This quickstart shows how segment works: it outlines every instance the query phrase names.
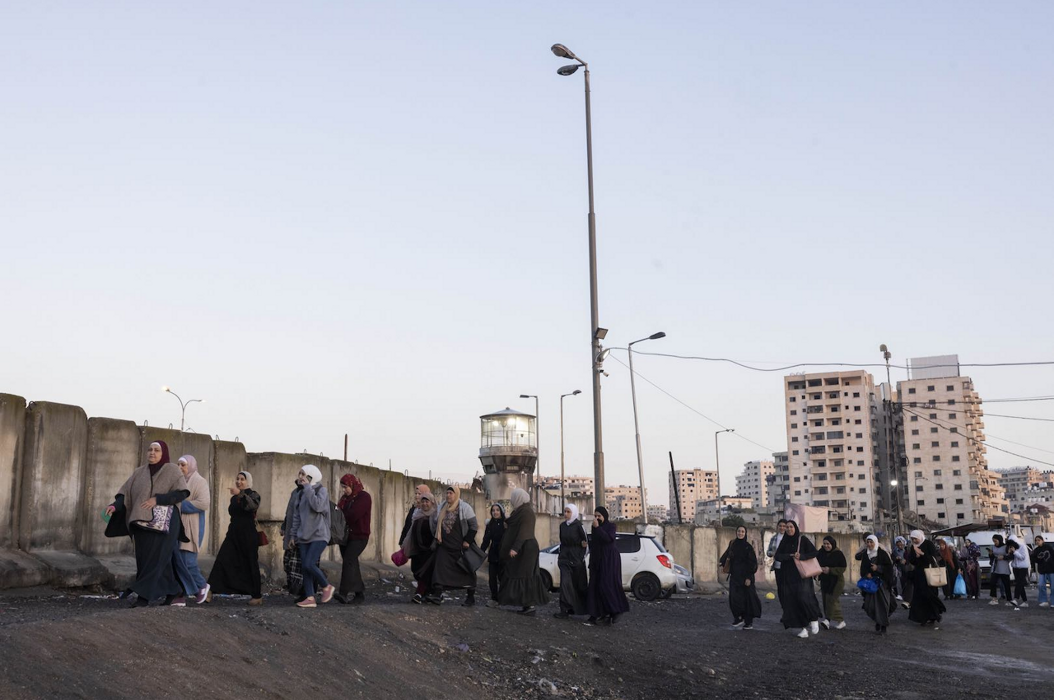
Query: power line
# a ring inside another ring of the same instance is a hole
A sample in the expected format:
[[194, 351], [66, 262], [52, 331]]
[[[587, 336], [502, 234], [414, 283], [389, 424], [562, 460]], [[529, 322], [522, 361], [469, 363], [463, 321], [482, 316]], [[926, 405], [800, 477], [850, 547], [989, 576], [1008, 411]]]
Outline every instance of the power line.
[[[983, 412], [975, 416], [982, 419], [992, 417], [1049, 422], [1054, 422], [1054, 418], [1032, 417], [1020, 416]], [[916, 406], [913, 408], [949, 413], [953, 416], [958, 413], [965, 413], [975, 410], [980, 410], [968, 405], [965, 409], [956, 407], [948, 408], [924, 405]], [[895, 406], [903, 407], [903, 404], [895, 402]]]
[[[727, 426], [709, 417], [672, 394], [638, 372], [634, 369], [633, 373], [638, 377], [678, 403], [710, 422], [728, 431]], [[732, 431], [733, 435], [764, 449], [771, 453], [775, 453], [776, 451], [741, 434], [737, 431]], [[629, 369], [628, 365], [615, 356], [611, 355], [609, 357], [625, 367]]]
[[992, 445], [986, 445], [983, 441], [979, 441], [968, 434], [955, 432], [951, 433], [950, 428], [941, 424], [918, 413], [912, 409], [903, 409], [907, 412], [918, 416], [924, 420], [945, 430], [952, 434], [961, 436], [974, 443], [984, 446], [988, 449], [992, 449], [998, 451], [1023, 459], [1040, 464], [1054, 467], [1054, 463], [1039, 460], [1029, 456], [1023, 455]]
[[[1017, 442], [991, 433], [986, 430], [984, 431], [986, 438], [1006, 442], [1024, 447], [1046, 453], [1054, 454], [1054, 451], [1049, 450], [1026, 444]], [[937, 419], [959, 428], [966, 430], [971, 430], [968, 426], [952, 422], [950, 418], [955, 417], [956, 412], [945, 409], [941, 409], [929, 406], [928, 410], [952, 413], [953, 415], [946, 418]], [[981, 420], [986, 416], [976, 416]], [[935, 418], [936, 414], [932, 416]]]
[[1051, 422], [1054, 422], [1054, 419], [1048, 418], [1034, 417], [1016, 416], [999, 414], [985, 413], [984, 417], [995, 417], [1012, 419], [1027, 420]]

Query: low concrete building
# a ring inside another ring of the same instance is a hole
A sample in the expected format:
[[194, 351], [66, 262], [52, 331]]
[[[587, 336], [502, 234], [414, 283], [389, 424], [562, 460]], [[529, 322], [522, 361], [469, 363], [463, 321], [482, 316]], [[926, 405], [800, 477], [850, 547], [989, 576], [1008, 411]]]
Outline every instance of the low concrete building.
[[694, 522], [698, 525], [708, 525], [712, 522], [730, 513], [739, 513], [752, 510], [752, 499], [726, 496], [719, 499], [713, 499], [705, 501], [698, 501], [695, 505], [695, 511]]
[[695, 505], [698, 501], [715, 499], [719, 496], [718, 489], [718, 474], [716, 470], [691, 469], [693, 470], [678, 470], [670, 474], [669, 481], [670, 490], [669, 503], [674, 516], [679, 503], [681, 518], [684, 522], [691, 522], [695, 516]]

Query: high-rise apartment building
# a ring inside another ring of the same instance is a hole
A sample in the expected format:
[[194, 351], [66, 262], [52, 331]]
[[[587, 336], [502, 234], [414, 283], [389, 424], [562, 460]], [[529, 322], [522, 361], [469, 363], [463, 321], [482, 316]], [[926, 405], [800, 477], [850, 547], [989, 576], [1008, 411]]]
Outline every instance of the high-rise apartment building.
[[864, 370], [794, 375], [785, 377], [785, 400], [789, 463], [789, 502], [828, 508], [830, 519], [867, 522], [873, 521], [876, 509], [874, 472], [877, 466], [875, 453], [877, 400], [872, 376]]
[[995, 470], [1000, 476], [1000, 481], [1012, 512], [1019, 511], [1026, 492], [1047, 487], [1054, 478], [1054, 472], [1043, 472], [1030, 466], [1014, 467]]
[[950, 525], [955, 525], [1008, 517], [1009, 507], [999, 474], [987, 468], [983, 415], [980, 398], [971, 379], [958, 374], [957, 355], [939, 358], [919, 358], [910, 361], [911, 369], [908, 381], [897, 382], [902, 416], [902, 453], [906, 459], [904, 482], [899, 493], [907, 508], [930, 520]]
[[751, 498], [753, 509], [759, 509], [767, 506], [768, 485], [768, 479], [773, 475], [775, 468], [774, 462], [767, 460], [754, 460], [745, 463], [743, 472], [736, 476], [736, 497]]
[[668, 510], [666, 506], [661, 504], [649, 504], [647, 508], [649, 522], [654, 524], [666, 522], [668, 517]]
[[605, 499], [610, 517], [614, 520], [622, 520], [642, 517], [643, 512], [639, 486], [605, 486]]
[[785, 451], [773, 453], [774, 468], [767, 488], [767, 506], [782, 513], [785, 506], [789, 501], [788, 491], [789, 487], [789, 453]]
[[696, 501], [717, 499], [718, 495], [718, 474], [716, 470], [693, 469], [695, 470], [676, 470], [670, 474], [669, 482], [670, 488], [670, 517], [675, 518], [679, 503], [681, 520], [687, 523], [694, 521]]

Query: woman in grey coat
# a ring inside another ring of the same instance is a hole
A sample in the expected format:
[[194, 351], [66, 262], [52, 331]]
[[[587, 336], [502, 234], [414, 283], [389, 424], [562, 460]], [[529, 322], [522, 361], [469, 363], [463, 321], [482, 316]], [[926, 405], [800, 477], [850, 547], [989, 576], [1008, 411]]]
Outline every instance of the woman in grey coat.
[[300, 553], [305, 598], [297, 603], [298, 608], [317, 608], [315, 596], [316, 586], [320, 589], [320, 602], [326, 603], [331, 600], [335, 589], [328, 581], [317, 563], [322, 553], [328, 545], [330, 537], [330, 525], [331, 519], [328, 492], [323, 484], [320, 470], [315, 465], [305, 465], [298, 474], [298, 479], [304, 486], [293, 514], [292, 531]]
[[588, 544], [586, 534], [579, 516], [579, 509], [573, 504], [569, 504], [564, 509], [565, 521], [560, 524], [560, 546], [558, 558], [558, 565], [560, 573], [560, 610], [553, 616], [559, 619], [565, 619], [572, 615], [586, 615], [585, 602], [588, 588], [585, 558]]
[[453, 485], [446, 488], [446, 502], [432, 517], [433, 530], [435, 536], [434, 569], [432, 573], [432, 594], [428, 599], [428, 603], [441, 604], [443, 589], [468, 589], [463, 606], [475, 605], [476, 571], [469, 572], [459, 564], [464, 552], [475, 540], [478, 529], [478, 522], [472, 507], [460, 497], [460, 489]]

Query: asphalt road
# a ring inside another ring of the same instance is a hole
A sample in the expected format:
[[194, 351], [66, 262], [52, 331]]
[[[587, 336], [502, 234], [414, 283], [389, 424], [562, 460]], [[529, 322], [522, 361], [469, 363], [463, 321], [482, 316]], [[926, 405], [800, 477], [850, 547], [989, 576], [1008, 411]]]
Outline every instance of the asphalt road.
[[678, 597], [653, 603], [631, 602], [632, 610], [613, 628], [553, 619], [554, 603], [532, 618], [482, 606], [462, 608], [457, 599], [440, 607], [411, 605], [406, 580], [371, 581], [367, 606], [329, 604], [314, 610], [295, 609], [289, 596], [268, 596], [263, 607], [250, 608], [241, 600], [216, 598], [211, 605], [129, 610], [123, 601], [55, 593], [0, 597], [0, 698], [211, 698], [215, 697], [514, 698], [543, 697], [594, 698], [961, 698], [1054, 697], [1053, 610], [1034, 607], [1019, 611], [981, 601], [952, 601], [940, 630], [920, 628], [899, 611], [885, 637], [876, 636], [855, 595], [842, 600], [849, 627], [801, 640], [780, 626], [778, 602], [767, 602], [754, 631], [733, 631], [726, 601], [722, 596]]

